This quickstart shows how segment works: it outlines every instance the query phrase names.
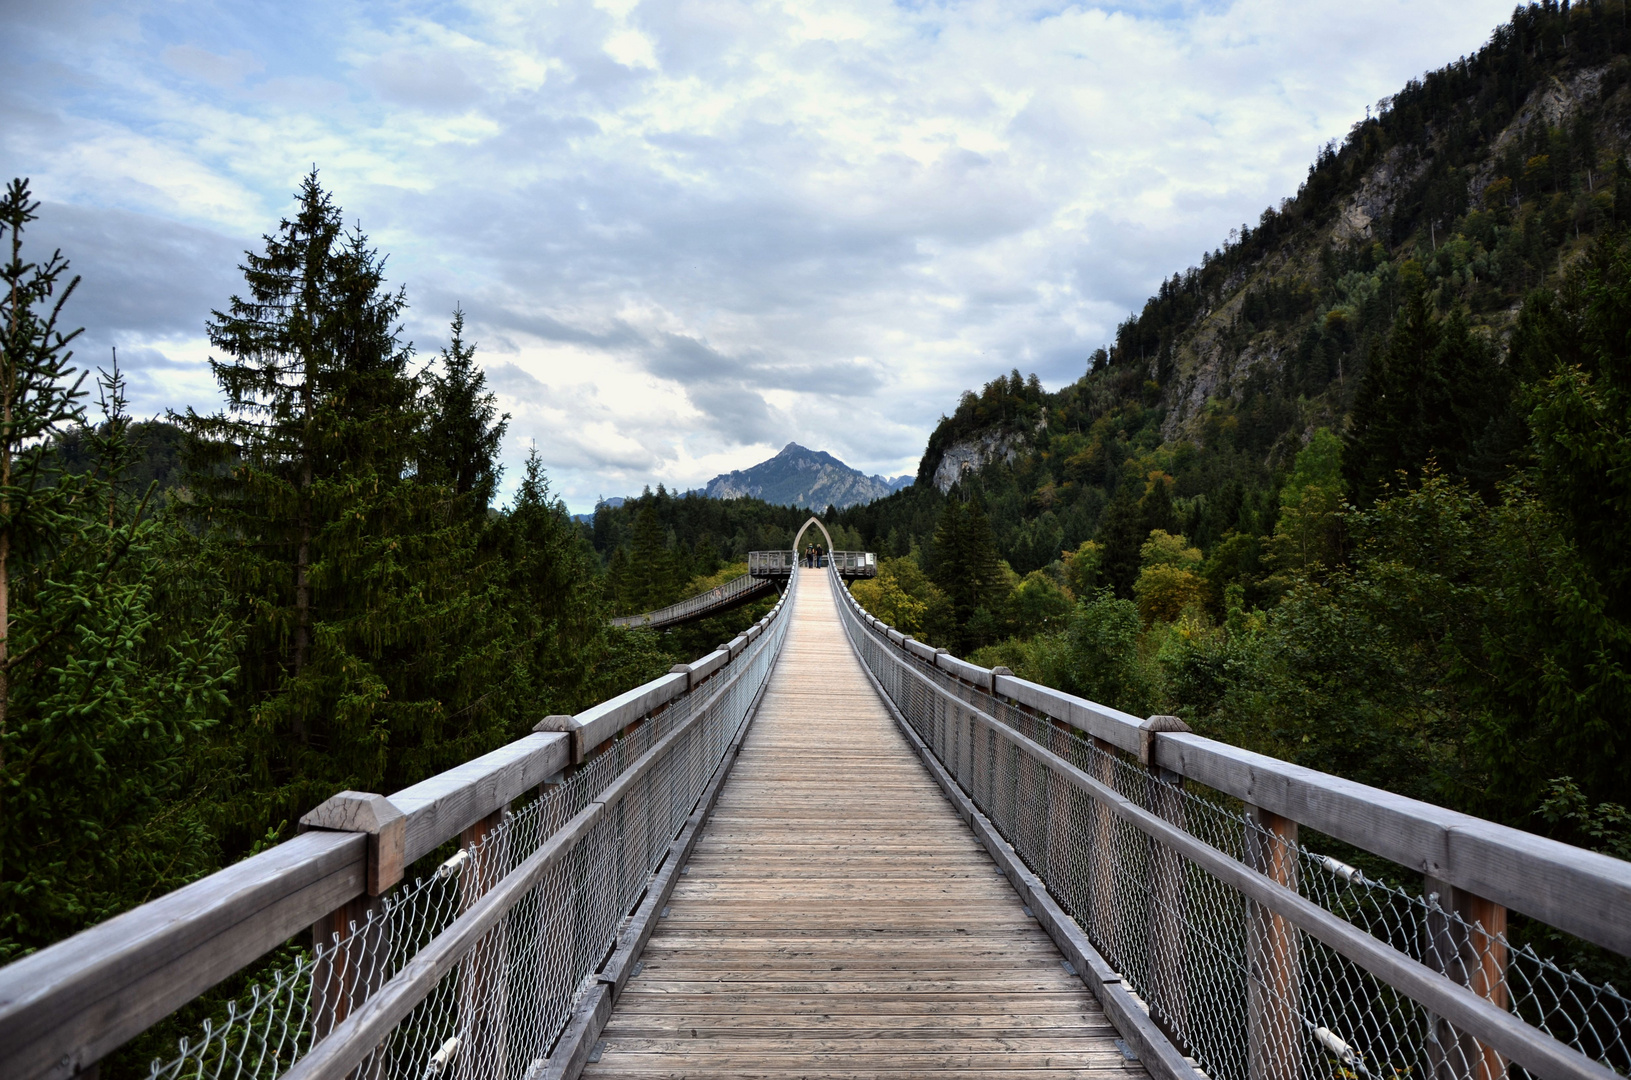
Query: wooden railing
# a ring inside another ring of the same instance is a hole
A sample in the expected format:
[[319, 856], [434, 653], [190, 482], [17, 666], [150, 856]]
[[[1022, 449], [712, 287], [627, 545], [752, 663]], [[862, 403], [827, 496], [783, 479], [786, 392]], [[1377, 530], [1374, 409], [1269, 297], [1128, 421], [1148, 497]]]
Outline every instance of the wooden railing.
[[[1413, 1005], [1423, 1028], [1422, 1065], [1437, 1080], [1500, 1080], [1513, 1062], [1537, 1077], [1609, 1080], [1626, 1071], [1631, 1024], [1622, 994], [1552, 965], [1547, 970], [1577, 991], [1595, 989], [1610, 1007], [1588, 1018], [1588, 1002], [1556, 1002], [1554, 1016], [1542, 1016], [1543, 1000], [1512, 1001], [1510, 989], [1526, 990], [1525, 979], [1508, 979], [1508, 909], [1624, 956], [1631, 955], [1631, 863], [1194, 735], [1174, 716], [1142, 718], [967, 661], [913, 639], [875, 618], [835, 581], [845, 625], [880, 690], [942, 784], [1115, 1018], [1146, 1045], [1145, 1063], [1166, 1080], [1196, 1080], [1196, 1073], [1167, 1037], [1182, 1037], [1191, 1004], [1207, 999], [1195, 951], [1246, 965], [1241, 1076], [1259, 1080], [1306, 1075], [1310, 1053], [1349, 1075], [1372, 1076], [1379, 1063], [1298, 1010], [1312, 947]], [[1296, 867], [1315, 865], [1337, 885], [1375, 886], [1353, 868], [1298, 847], [1299, 826], [1341, 841], [1423, 875], [1420, 896], [1379, 888], [1369, 895], [1405, 908], [1420, 923], [1357, 925], [1318, 902]], [[1205, 927], [1229, 922], [1218, 896], [1233, 896], [1251, 912], [1238, 940], [1211, 940]], [[1140, 966], [1138, 1004], [1122, 988], [1131, 978], [1113, 964], [1118, 948]], [[1232, 1075], [1225, 1061], [1202, 1061], [1211, 1080]], [[1128, 940], [1122, 922], [1138, 919], [1148, 935]], [[1116, 882], [1102, 871], [1108, 865], [1134, 877]], [[1566, 1030], [1575, 1020], [1598, 1026], [1583, 1034]], [[1347, 985], [1334, 990], [1336, 1000], [1359, 992]], [[1198, 810], [1213, 826], [1196, 830]]]
[[282, 944], [310, 929], [320, 942], [355, 919], [403, 878], [405, 868], [456, 836], [476, 837], [500, 819], [512, 802], [559, 780], [630, 728], [718, 677], [787, 611], [785, 599], [746, 632], [697, 661], [575, 715], [546, 717], [531, 735], [389, 796], [343, 791], [301, 818], [301, 835], [0, 969], [0, 1077], [30, 1080], [82, 1075], [122, 1044]]
[[749, 574], [739, 577], [694, 596], [656, 610], [635, 615], [618, 617], [611, 620], [611, 625], [660, 629], [693, 621], [731, 609], [775, 590], [775, 583]]

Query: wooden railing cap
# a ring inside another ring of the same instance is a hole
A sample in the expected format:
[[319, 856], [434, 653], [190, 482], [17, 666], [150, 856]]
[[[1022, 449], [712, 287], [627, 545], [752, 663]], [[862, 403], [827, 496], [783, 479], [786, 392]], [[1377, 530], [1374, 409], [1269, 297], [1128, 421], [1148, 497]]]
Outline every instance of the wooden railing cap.
[[300, 831], [317, 830], [364, 833], [369, 837], [368, 848], [367, 892], [371, 896], [379, 896], [403, 879], [407, 816], [383, 795], [346, 790], [333, 796], [303, 816], [299, 822]]
[[1192, 730], [1180, 717], [1160, 714], [1148, 717], [1140, 727], [1142, 735], [1140, 743], [1139, 756], [1140, 761], [1147, 769], [1155, 764], [1156, 733], [1188, 733]]

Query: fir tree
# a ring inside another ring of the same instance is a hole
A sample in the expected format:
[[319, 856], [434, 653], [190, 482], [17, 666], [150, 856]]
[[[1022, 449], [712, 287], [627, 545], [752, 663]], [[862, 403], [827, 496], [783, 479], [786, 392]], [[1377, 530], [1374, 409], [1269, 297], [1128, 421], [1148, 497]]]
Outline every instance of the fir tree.
[[70, 345], [81, 330], [63, 331], [60, 322], [63, 308], [79, 283], [78, 277], [64, 281], [69, 265], [58, 250], [41, 264], [22, 260], [22, 238], [25, 227], [37, 219], [38, 202], [32, 201], [27, 181], [14, 178], [0, 203], [0, 242], [9, 234], [10, 254], [0, 271], [0, 321], [5, 337], [0, 343], [0, 768], [5, 763], [10, 671], [22, 658], [11, 642], [13, 569], [39, 551], [50, 552], [73, 527], [67, 510], [75, 493], [71, 484], [51, 483], [43, 468], [43, 455], [31, 450], [56, 429], [83, 422], [83, 372], [75, 380]]
[[1406, 295], [1384, 350], [1372, 360], [1357, 392], [1344, 454], [1344, 478], [1361, 503], [1370, 503], [1402, 475], [1416, 478], [1430, 460], [1450, 479], [1465, 479], [1490, 496], [1515, 459], [1524, 437], [1518, 413], [1510, 407], [1511, 391], [1508, 369], [1494, 362], [1490, 347], [1474, 334], [1460, 310], [1441, 321], [1433, 311], [1428, 292], [1418, 274], [1406, 273]]
[[1143, 512], [1134, 497], [1131, 483], [1123, 481], [1101, 516], [1095, 538], [1103, 551], [1099, 567], [1101, 577], [1121, 599], [1131, 599], [1133, 586], [1140, 568], [1140, 549], [1149, 533]]
[[1344, 456], [1344, 474], [1349, 488], [1364, 504], [1372, 501], [1396, 479], [1398, 471], [1419, 468], [1422, 460], [1424, 405], [1441, 397], [1434, 358], [1441, 336], [1421, 281], [1414, 281], [1397, 316], [1385, 349], [1370, 361], [1356, 396]]
[[1157, 530], [1175, 534], [1180, 529], [1170, 494], [1170, 478], [1161, 473], [1153, 473], [1150, 478], [1148, 489], [1139, 503], [1146, 535]]
[[951, 600], [954, 618], [959, 629], [959, 647], [966, 650], [970, 645], [982, 643], [995, 632], [997, 613], [1001, 608], [1003, 576], [993, 530], [978, 497], [966, 501], [951, 497], [943, 508], [934, 538], [934, 582]]
[[962, 584], [962, 560], [966, 545], [966, 509], [963, 500], [954, 496], [946, 500], [937, 520], [932, 542], [931, 581], [953, 600], [955, 610], [955, 592]]
[[512, 671], [496, 674], [515, 683], [511, 706], [517, 735], [529, 730], [537, 719], [554, 712], [572, 712], [596, 700], [595, 672], [606, 659], [605, 606], [598, 595], [597, 558], [560, 500], [554, 497], [535, 447], [529, 451], [514, 504], [502, 521], [501, 563], [505, 570], [503, 585], [517, 653]]
[[22, 259], [21, 234], [38, 209], [19, 180], [0, 199], [0, 237], [12, 241], [0, 291], [0, 416], [0, 682], [0, 961], [51, 942], [184, 882], [214, 864], [215, 853], [196, 773], [202, 733], [221, 709], [232, 672], [231, 637], [208, 566], [173, 564], [169, 533], [146, 513], [153, 488], [130, 492], [127, 476], [137, 456], [129, 443], [123, 379], [116, 366], [99, 381], [104, 422], [83, 434], [89, 471], [70, 471], [45, 463], [53, 447], [45, 441], [67, 424], [83, 424], [82, 390], [67, 347], [79, 331], [61, 332], [60, 316], [73, 284], [60, 253], [39, 264]]
[[443, 488], [413, 482], [413, 466], [422, 438], [419, 383], [407, 370], [412, 351], [398, 336], [405, 295], [385, 288], [384, 263], [359, 230], [344, 230], [340, 212], [313, 173], [301, 184], [295, 213], [243, 265], [248, 296], [236, 296], [208, 324], [211, 342], [227, 356], [210, 362], [228, 406], [221, 414], [178, 417], [188, 434], [188, 517], [207, 529], [205, 542], [239, 597], [247, 627], [240, 701], [251, 780], [260, 794], [241, 827], [256, 837], [343, 787], [372, 790], [411, 778], [495, 737], [490, 716], [463, 713], [453, 729], [446, 722], [459, 680], [449, 642], [465, 628], [482, 626], [473, 534], [460, 526]]
[[658, 501], [665, 496], [661, 494], [657, 497], [643, 497], [636, 517], [626, 574], [628, 593], [625, 602], [631, 612], [649, 611], [664, 606], [672, 600], [671, 558], [658, 514]]
[[440, 353], [441, 372], [429, 371], [428, 422], [420, 458], [421, 478], [450, 486], [472, 516], [483, 517], [489, 508], [502, 471], [497, 459], [510, 416], [496, 412], [495, 397], [486, 387], [485, 373], [474, 363], [476, 346], [463, 340], [465, 313], [456, 307], [452, 320], [450, 345]]

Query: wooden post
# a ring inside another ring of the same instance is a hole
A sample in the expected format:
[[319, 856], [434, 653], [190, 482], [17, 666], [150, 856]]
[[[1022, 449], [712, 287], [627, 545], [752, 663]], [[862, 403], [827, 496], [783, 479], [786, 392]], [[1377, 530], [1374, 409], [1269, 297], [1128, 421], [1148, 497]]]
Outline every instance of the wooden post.
[[[461, 1080], [497, 1080], [507, 1074], [508, 1036], [507, 1011], [509, 992], [503, 983], [508, 969], [508, 920], [501, 920], [462, 961], [459, 977], [459, 1036], [461, 1043], [456, 1059]], [[460, 832], [460, 848], [470, 852], [459, 881], [461, 911], [465, 911], [504, 877], [508, 867], [508, 835], [488, 839], [509, 814], [503, 807]]]
[[[1146, 934], [1151, 966], [1145, 994], [1154, 1022], [1179, 1047], [1187, 1046], [1188, 1014], [1186, 966], [1187, 948], [1185, 915], [1187, 900], [1184, 858], [1155, 839], [1150, 837], [1147, 866], [1150, 907]], [[1147, 766], [1151, 778], [1147, 786], [1147, 809], [1180, 828], [1187, 828], [1181, 775], [1153, 764]]]
[[[1509, 1006], [1505, 975], [1508, 958], [1506, 940], [1507, 908], [1430, 876], [1423, 882], [1426, 894], [1437, 894], [1438, 911], [1428, 914], [1426, 963], [1503, 1010]], [[1434, 1017], [1428, 1054], [1434, 1080], [1505, 1080], [1508, 1070], [1505, 1058], [1470, 1035], [1456, 1031], [1447, 1021]]]
[[[1301, 1060], [1301, 1027], [1299, 1015], [1300, 969], [1298, 933], [1286, 920], [1255, 904], [1248, 904], [1247, 922], [1248, 1010], [1248, 1075], [1251, 1080], [1299, 1080]], [[1293, 889], [1297, 887], [1297, 822], [1258, 807], [1248, 805], [1245, 847], [1249, 865], [1280, 884]]]
[[364, 895], [355, 899], [319, 919], [311, 928], [314, 951], [319, 955], [312, 971], [313, 1000], [312, 1013], [314, 1041], [323, 1038], [356, 1007], [381, 985], [388, 974], [388, 956], [378, 955], [390, 949], [391, 943], [380, 918], [383, 909], [379, 898]]
[[384, 922], [376, 917], [384, 910], [379, 898], [403, 878], [406, 816], [382, 795], [343, 790], [300, 818], [300, 830], [358, 831], [369, 836], [365, 893], [317, 920], [312, 927], [314, 950], [322, 953], [312, 971], [314, 1000], [313, 1015], [314, 1039], [323, 1038], [385, 980], [389, 972], [388, 951], [392, 946]]

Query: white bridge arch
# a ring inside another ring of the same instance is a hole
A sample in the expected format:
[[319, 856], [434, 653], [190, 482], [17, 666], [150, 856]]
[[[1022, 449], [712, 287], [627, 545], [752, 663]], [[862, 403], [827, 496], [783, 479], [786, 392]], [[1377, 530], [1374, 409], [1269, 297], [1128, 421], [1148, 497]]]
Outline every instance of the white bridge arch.
[[802, 539], [808, 529], [813, 525], [819, 529], [826, 541], [826, 550], [828, 554], [832, 553], [835, 549], [831, 536], [825, 525], [817, 517], [812, 515], [800, 528], [796, 535], [791, 548], [796, 554], [801, 551]]

